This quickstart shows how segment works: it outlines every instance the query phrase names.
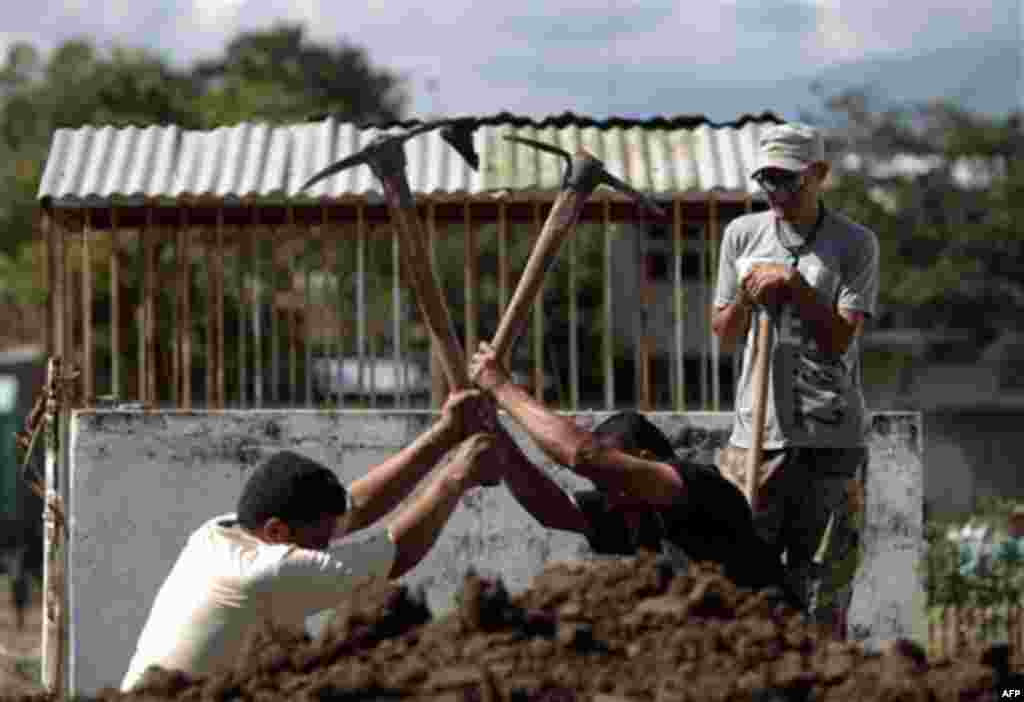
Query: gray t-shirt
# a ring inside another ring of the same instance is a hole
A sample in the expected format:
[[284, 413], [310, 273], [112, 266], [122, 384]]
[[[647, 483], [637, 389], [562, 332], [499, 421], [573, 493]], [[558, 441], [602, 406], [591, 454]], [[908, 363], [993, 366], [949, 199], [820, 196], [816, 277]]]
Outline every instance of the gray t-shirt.
[[[819, 352], [810, 329], [794, 312], [793, 305], [784, 305], [777, 316], [771, 360], [764, 449], [776, 449], [788, 446], [821, 447], [855, 447], [864, 445], [866, 412], [861, 385], [859, 340], [855, 338], [845, 353], [838, 359]], [[822, 299], [839, 308], [861, 311], [870, 316], [875, 315], [879, 281], [879, 249], [877, 237], [871, 230], [827, 209], [811, 245], [799, 250], [799, 271]], [[804, 242], [800, 234], [770, 211], [738, 217], [729, 224], [723, 236], [715, 300], [716, 309], [735, 302], [740, 282], [754, 262], [772, 262], [792, 265], [795, 257], [782, 243], [792, 248]], [[744, 347], [742, 373], [738, 384], [734, 426], [730, 443], [747, 448], [751, 438], [753, 342], [757, 324], [751, 324]]]

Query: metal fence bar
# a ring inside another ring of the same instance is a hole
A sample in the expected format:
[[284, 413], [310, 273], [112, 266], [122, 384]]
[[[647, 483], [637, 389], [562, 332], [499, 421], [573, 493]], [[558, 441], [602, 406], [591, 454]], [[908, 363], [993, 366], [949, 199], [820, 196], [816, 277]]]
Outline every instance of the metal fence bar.
[[684, 227], [681, 199], [674, 199], [673, 204], [673, 316], [674, 345], [675, 353], [673, 368], [674, 408], [680, 412], [685, 411], [686, 403], [685, 350], [685, 316], [684, 295], [682, 279], [682, 263]]
[[[709, 372], [710, 349], [706, 323], [701, 331], [700, 348], [701, 352], [700, 373], [700, 392], [701, 410], [708, 410], [710, 401]], [[703, 246], [699, 258], [699, 278], [701, 282], [700, 299], [700, 304], [706, 316], [708, 297], [709, 264], [708, 259], [710, 246], [709, 241], [709, 231], [706, 225], [702, 233]]]
[[640, 288], [639, 292], [640, 308], [637, 318], [637, 327], [639, 331], [638, 348], [639, 371], [638, 375], [639, 391], [639, 406], [642, 411], [650, 411], [652, 407], [651, 380], [651, 344], [649, 322], [649, 317], [652, 304], [653, 289], [650, 277], [648, 252], [642, 236], [639, 245], [640, 254], [639, 259]]
[[[171, 345], [172, 349], [171, 362], [171, 368], [172, 388], [169, 400], [177, 407], [181, 407], [181, 381], [180, 368], [182, 335], [180, 326], [181, 318], [180, 306], [181, 302], [181, 284], [180, 263], [182, 256], [181, 230], [180, 226], [172, 232], [173, 238], [172, 250], [174, 254], [174, 258], [170, 266], [169, 278], [170, 282], [169, 286], [171, 298]], [[158, 295], [161, 290], [158, 286]], [[157, 264], [160, 268], [159, 258]]]
[[116, 208], [111, 208], [110, 212], [111, 222], [111, 247], [109, 259], [110, 281], [110, 306], [109, 311], [110, 319], [111, 359], [111, 395], [117, 402], [122, 398], [121, 327], [121, 317], [120, 310], [121, 298], [120, 294], [121, 280], [119, 258], [121, 243], [121, 233], [118, 223], [118, 214]]
[[191, 302], [191, 270], [190, 231], [187, 210], [183, 210], [183, 217], [180, 235], [181, 239], [181, 274], [182, 318], [180, 322], [181, 338], [182, 403], [178, 406], [191, 410], [192, 405], [192, 341]]
[[238, 376], [239, 380], [238, 399], [239, 408], [247, 408], [249, 404], [249, 393], [247, 367], [248, 344], [247, 339], [249, 324], [248, 316], [249, 312], [249, 302], [248, 279], [253, 256], [252, 250], [253, 246], [252, 233], [247, 231], [243, 228], [239, 231], [238, 244], [237, 271], [239, 302], [238, 329]]
[[572, 411], [578, 411], [580, 394], [579, 375], [578, 304], [577, 295], [577, 240], [575, 236], [569, 236], [568, 267], [569, 323], [569, 375], [570, 391], [569, 404]]
[[708, 227], [710, 240], [709, 249], [709, 272], [705, 311], [705, 316], [707, 321], [706, 332], [711, 348], [711, 371], [712, 407], [715, 412], [720, 411], [721, 399], [720, 374], [720, 346], [718, 337], [713, 333], [711, 325], [711, 313], [713, 305], [713, 289], [717, 271], [719, 223], [718, 218], [718, 202], [716, 192], [711, 192], [709, 206], [709, 220]]
[[613, 330], [612, 269], [612, 242], [611, 201], [606, 198], [603, 202], [604, 263], [604, 296], [603, 363], [604, 373], [605, 409], [611, 410], [615, 407]]
[[335, 283], [333, 293], [335, 304], [335, 335], [332, 346], [334, 348], [333, 359], [338, 363], [339, 377], [342, 383], [339, 389], [338, 398], [339, 406], [343, 405], [344, 399], [344, 355], [345, 351], [344, 336], [344, 297], [345, 293], [343, 283], [344, 277], [342, 269], [344, 236], [344, 232], [339, 228], [334, 237], [335, 265]]
[[144, 312], [145, 356], [145, 396], [142, 402], [156, 406], [159, 402], [156, 383], [157, 349], [156, 333], [157, 271], [156, 261], [158, 234], [154, 226], [154, 212], [151, 206], [147, 211], [147, 220], [143, 238], [145, 277]]
[[222, 206], [217, 213], [215, 252], [214, 266], [215, 278], [213, 296], [215, 307], [215, 330], [213, 335], [216, 345], [215, 354], [211, 355], [215, 362], [214, 383], [215, 388], [214, 399], [214, 408], [223, 409], [226, 405], [225, 352], [225, 291], [224, 212]]
[[259, 215], [258, 210], [254, 209], [253, 214], [254, 229], [253, 233], [252, 264], [253, 269], [251, 294], [252, 314], [251, 326], [253, 358], [253, 388], [252, 397], [254, 406], [261, 409], [264, 405], [264, 383], [262, 331], [262, 280], [263, 276], [262, 253], [262, 247], [258, 236], [259, 228]]
[[310, 227], [307, 233], [303, 259], [304, 287], [303, 333], [305, 342], [304, 350], [305, 356], [304, 391], [305, 404], [308, 409], [313, 407], [313, 354], [316, 336], [313, 321], [314, 304], [318, 305], [320, 301], [320, 295], [314, 303], [312, 288], [312, 271], [316, 257], [315, 253], [316, 243], [314, 228]]
[[392, 347], [396, 386], [394, 399], [396, 406], [409, 407], [408, 382], [408, 370], [404, 361], [402, 344], [403, 308], [403, 301], [401, 279], [401, 271], [400, 240], [396, 231], [393, 226], [390, 230], [391, 236], [392, 287]]
[[[534, 381], [534, 395], [539, 401], [544, 402], [544, 378], [545, 374], [544, 353], [544, 327], [543, 304], [546, 285], [546, 281], [541, 281], [540, 289], [535, 299], [532, 313], [533, 319], [533, 342], [532, 347]], [[543, 229], [543, 218], [541, 212], [542, 203], [536, 201], [533, 206], [533, 225], [537, 240], [541, 236]]]
[[279, 232], [273, 226], [265, 238], [264, 245], [267, 251], [265, 263], [269, 268], [266, 278], [268, 289], [267, 303], [268, 307], [270, 342], [270, 390], [269, 394], [270, 402], [277, 407], [281, 401], [280, 393], [281, 373], [280, 361], [281, 357], [281, 309], [278, 302], [279, 286], [278, 250], [276, 245]]
[[358, 362], [358, 390], [360, 395], [365, 392], [368, 386], [366, 371], [367, 367], [367, 337], [366, 300], [367, 250], [366, 232], [364, 215], [361, 204], [357, 209], [356, 264], [357, 268], [356, 281], [357, 348]]
[[[439, 357], [438, 342], [431, 333], [430, 351], [431, 399], [431, 407], [436, 409], [440, 407], [448, 391], [447, 383]], [[439, 233], [436, 221], [436, 210], [435, 203], [431, 202], [428, 205], [428, 231], [430, 266], [431, 272], [443, 289], [438, 273], [436, 252]]]

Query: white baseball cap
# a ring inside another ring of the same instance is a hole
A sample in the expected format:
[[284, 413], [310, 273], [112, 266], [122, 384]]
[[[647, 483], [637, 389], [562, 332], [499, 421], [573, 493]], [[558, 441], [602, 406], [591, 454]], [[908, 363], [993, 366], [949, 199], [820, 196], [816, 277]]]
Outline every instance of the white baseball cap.
[[775, 168], [790, 171], [801, 172], [815, 163], [825, 161], [824, 139], [817, 129], [802, 123], [784, 123], [768, 127], [761, 133], [756, 167], [751, 176], [766, 168]]

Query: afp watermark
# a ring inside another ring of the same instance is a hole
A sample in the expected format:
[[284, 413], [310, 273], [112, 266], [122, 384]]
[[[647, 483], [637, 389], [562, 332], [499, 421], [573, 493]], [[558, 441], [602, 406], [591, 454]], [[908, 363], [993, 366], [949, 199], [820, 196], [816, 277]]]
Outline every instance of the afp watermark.
[[1022, 690], [1019, 688], [1002, 688], [1000, 695], [1000, 699], [1020, 699], [1024, 698], [1024, 694], [1022, 694]]

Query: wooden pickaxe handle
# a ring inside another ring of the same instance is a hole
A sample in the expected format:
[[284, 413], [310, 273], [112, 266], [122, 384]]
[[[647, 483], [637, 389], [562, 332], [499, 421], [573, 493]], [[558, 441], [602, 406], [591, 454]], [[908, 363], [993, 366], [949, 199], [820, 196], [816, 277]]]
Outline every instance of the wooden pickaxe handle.
[[768, 394], [768, 389], [771, 349], [773, 341], [773, 329], [772, 320], [766, 309], [760, 307], [757, 311], [758, 325], [755, 340], [752, 385], [752, 421], [750, 446], [746, 454], [745, 491], [749, 503], [753, 509], [756, 503], [758, 480], [758, 470], [762, 462]]
[[526, 326], [534, 302], [542, 287], [547, 272], [555, 261], [562, 243], [573, 233], [590, 193], [573, 190], [563, 190], [556, 199], [530, 254], [525, 268], [518, 282], [512, 298], [500, 321], [491, 344], [497, 358], [504, 358]]
[[568, 164], [562, 188], [536, 241], [509, 305], [501, 319], [492, 343], [497, 359], [503, 359], [516, 341], [526, 324], [533, 304], [542, 287], [546, 274], [557, 258], [557, 254], [564, 240], [572, 234], [579, 220], [586, 202], [599, 185], [605, 184], [630, 195], [659, 215], [665, 215], [653, 200], [635, 190], [631, 186], [608, 173], [600, 161], [585, 151], [578, 150], [575, 157], [558, 147], [533, 140], [516, 137], [505, 137], [511, 140], [561, 156]]
[[392, 220], [399, 234], [402, 263], [408, 274], [420, 312], [432, 338], [436, 343], [436, 349], [451, 392], [457, 392], [471, 387], [464, 350], [455, 333], [451, 315], [431, 266], [431, 259], [422, 225], [412, 199], [407, 182], [403, 173], [395, 177], [381, 179]]

